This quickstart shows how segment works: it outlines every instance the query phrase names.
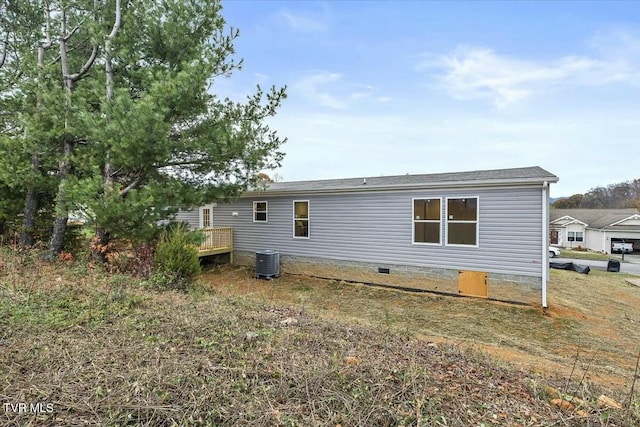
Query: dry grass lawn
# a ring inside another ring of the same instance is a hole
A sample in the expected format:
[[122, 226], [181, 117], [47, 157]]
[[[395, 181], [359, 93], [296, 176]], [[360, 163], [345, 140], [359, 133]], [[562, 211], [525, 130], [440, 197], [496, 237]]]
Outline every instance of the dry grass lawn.
[[[622, 276], [597, 272], [587, 277], [568, 272], [553, 272], [550, 310], [472, 299], [415, 293], [295, 276], [270, 281], [254, 280], [252, 270], [232, 267], [211, 268], [193, 288], [180, 292], [157, 288], [157, 283], [120, 275], [109, 275], [82, 262], [45, 262], [38, 252], [17, 253], [0, 247], [0, 402], [0, 426], [316, 426], [631, 426], [640, 424], [640, 395], [630, 393], [639, 339], [637, 329], [640, 290], [625, 283]], [[623, 404], [624, 409], [616, 410], [600, 406], [596, 400], [603, 393]], [[493, 355], [521, 365], [515, 367]]]
[[486, 350], [520, 366], [543, 372], [578, 376], [595, 381], [606, 387], [629, 390], [640, 348], [640, 288], [627, 283], [625, 275], [594, 270], [587, 276], [568, 271], [551, 270], [548, 294], [549, 309], [545, 312], [539, 307], [531, 307], [481, 300], [401, 291], [343, 282], [287, 275], [272, 281], [254, 279], [252, 269], [222, 267], [222, 269], [211, 269], [203, 275], [203, 280], [223, 293], [246, 295], [271, 303], [290, 304], [326, 317], [344, 319], [372, 325], [383, 325], [392, 329], [433, 340], [451, 340]]

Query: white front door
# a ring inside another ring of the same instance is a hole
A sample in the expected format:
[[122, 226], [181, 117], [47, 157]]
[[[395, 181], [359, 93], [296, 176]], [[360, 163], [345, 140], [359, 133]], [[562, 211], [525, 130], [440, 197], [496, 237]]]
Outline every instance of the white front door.
[[199, 208], [199, 222], [200, 228], [211, 228], [213, 225], [213, 205], [206, 205]]

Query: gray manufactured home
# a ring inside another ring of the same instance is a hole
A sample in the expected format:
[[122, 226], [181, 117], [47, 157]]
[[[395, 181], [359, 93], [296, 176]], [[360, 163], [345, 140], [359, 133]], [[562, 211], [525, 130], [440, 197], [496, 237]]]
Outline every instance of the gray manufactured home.
[[265, 191], [248, 191], [234, 202], [211, 204], [192, 211], [181, 211], [176, 219], [188, 222], [194, 228], [232, 229], [233, 261], [238, 264], [254, 265], [256, 251], [273, 250], [280, 254], [282, 272], [459, 294], [458, 277], [463, 272], [485, 272], [489, 298], [514, 300], [546, 306], [546, 283], [548, 276], [548, 248], [549, 184], [557, 182], [558, 177], [539, 167], [448, 173], [271, 183]]

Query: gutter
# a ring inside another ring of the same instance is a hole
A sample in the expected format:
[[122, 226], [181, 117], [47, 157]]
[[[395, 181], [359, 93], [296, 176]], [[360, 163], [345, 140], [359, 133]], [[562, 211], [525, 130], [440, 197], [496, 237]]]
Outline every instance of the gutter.
[[548, 193], [549, 185], [547, 181], [544, 181], [542, 187], [542, 261], [541, 265], [542, 271], [542, 282], [541, 303], [543, 309], [547, 309], [547, 284], [549, 273], [549, 262], [548, 255], [549, 257], [548, 243], [547, 243], [549, 231], [548, 232], [549, 224], [549, 199]]

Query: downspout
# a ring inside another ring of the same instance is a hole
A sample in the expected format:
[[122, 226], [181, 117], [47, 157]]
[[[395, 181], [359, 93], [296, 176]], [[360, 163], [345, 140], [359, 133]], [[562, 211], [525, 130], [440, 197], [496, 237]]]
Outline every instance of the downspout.
[[549, 185], [547, 181], [545, 180], [542, 187], [542, 261], [541, 265], [542, 269], [542, 290], [541, 301], [543, 310], [547, 308], [547, 283], [549, 272], [548, 234], [549, 220], [549, 204], [548, 191]]

